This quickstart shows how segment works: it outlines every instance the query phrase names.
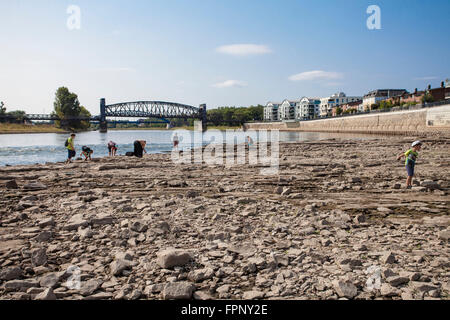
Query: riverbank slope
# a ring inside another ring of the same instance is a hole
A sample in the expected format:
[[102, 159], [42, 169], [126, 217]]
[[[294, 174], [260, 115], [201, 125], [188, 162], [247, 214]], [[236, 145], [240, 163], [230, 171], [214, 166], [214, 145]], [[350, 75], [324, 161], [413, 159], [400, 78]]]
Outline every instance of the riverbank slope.
[[[174, 164], [168, 154], [147, 155], [142, 159], [123, 157], [99, 159], [89, 163], [77, 162], [71, 165], [54, 164], [0, 168], [0, 299], [163, 299], [178, 298], [211, 299], [372, 299], [449, 299], [450, 180], [448, 173], [450, 162], [450, 138], [426, 139], [416, 167], [417, 181], [411, 191], [404, 188], [406, 173], [402, 161], [396, 161], [397, 154], [408, 149], [413, 137], [366, 140], [330, 140], [315, 142], [281, 144], [279, 175], [270, 176], [260, 175], [261, 166], [238, 165], [229, 167], [194, 164]], [[76, 266], [81, 274], [81, 288], [71, 287], [67, 282], [70, 266]], [[378, 272], [382, 286], [371, 291], [367, 286], [367, 279]]]

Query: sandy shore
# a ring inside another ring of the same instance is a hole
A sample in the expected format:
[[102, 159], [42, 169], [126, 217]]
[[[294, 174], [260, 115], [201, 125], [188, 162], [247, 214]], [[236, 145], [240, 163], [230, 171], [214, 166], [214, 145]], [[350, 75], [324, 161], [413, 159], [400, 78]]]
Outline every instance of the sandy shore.
[[[166, 154], [148, 155], [141, 159], [123, 157], [98, 159], [90, 163], [78, 162], [68, 166], [54, 164], [0, 168], [0, 299], [340, 299], [449, 299], [450, 175], [450, 138], [427, 138], [418, 160], [416, 185], [409, 191], [404, 188], [406, 173], [402, 162], [395, 159], [398, 152], [406, 151], [413, 138], [395, 137], [389, 139], [328, 141], [282, 144], [279, 176], [262, 176], [259, 166], [240, 165], [231, 167], [196, 165], [174, 165]], [[80, 287], [73, 286], [74, 272], [74, 267], [80, 272]]]

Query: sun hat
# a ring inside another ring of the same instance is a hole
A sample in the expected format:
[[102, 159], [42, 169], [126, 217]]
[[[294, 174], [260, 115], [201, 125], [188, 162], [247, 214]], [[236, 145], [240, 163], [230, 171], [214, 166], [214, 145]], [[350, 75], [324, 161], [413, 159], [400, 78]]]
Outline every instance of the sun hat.
[[414, 147], [418, 145], [421, 145], [422, 143], [422, 142], [418, 140], [419, 141], [416, 141], [412, 143], [412, 147]]

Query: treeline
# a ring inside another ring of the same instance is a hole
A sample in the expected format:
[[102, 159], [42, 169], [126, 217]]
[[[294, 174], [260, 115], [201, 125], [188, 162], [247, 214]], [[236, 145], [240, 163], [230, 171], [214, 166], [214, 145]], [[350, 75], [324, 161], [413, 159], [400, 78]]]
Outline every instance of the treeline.
[[90, 118], [91, 116], [90, 112], [83, 106], [80, 103], [76, 94], [71, 92], [65, 87], [59, 87], [55, 95], [54, 110], [51, 115], [55, 115], [62, 120], [60, 121], [55, 121], [56, 127], [64, 129], [73, 131], [80, 130], [85, 130], [89, 129], [91, 125], [89, 120], [85, 121], [76, 120], [72, 120], [69, 118], [77, 117], [81, 117]]
[[208, 110], [207, 113], [208, 122], [216, 126], [225, 126], [242, 125], [246, 122], [253, 121], [262, 121], [264, 113], [264, 108], [261, 104], [256, 106], [244, 107], [220, 107], [217, 109]]
[[[85, 130], [89, 129], [91, 125], [89, 121], [71, 120], [74, 117], [81, 117], [90, 118], [91, 114], [85, 107], [81, 105], [76, 94], [71, 92], [65, 87], [59, 87], [55, 95], [54, 108], [52, 115], [59, 117], [62, 121], [55, 121], [54, 123], [57, 128], [74, 131], [81, 130]], [[3, 102], [0, 102], [0, 121], [8, 123], [24, 123], [26, 120], [26, 112], [20, 110], [7, 112]]]
[[4, 102], [0, 102], [0, 116], [4, 116], [0, 118], [0, 122], [7, 123], [24, 123], [24, 118], [26, 114], [25, 111], [18, 110], [14, 111], [6, 112], [6, 108]]

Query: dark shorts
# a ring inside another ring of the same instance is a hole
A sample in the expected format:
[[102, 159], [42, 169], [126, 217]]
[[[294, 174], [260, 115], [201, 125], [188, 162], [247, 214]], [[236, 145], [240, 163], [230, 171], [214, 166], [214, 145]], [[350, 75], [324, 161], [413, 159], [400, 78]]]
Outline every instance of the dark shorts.
[[74, 150], [69, 150], [68, 148], [68, 158], [70, 159], [74, 157], [75, 157], [76, 153]]
[[406, 165], [406, 169], [409, 177], [410, 175], [410, 177], [414, 176], [414, 165], [413, 165], [410, 164]]
[[108, 146], [109, 153], [110, 152], [113, 150], [117, 150], [117, 147], [116, 146], [112, 147], [114, 146]]

